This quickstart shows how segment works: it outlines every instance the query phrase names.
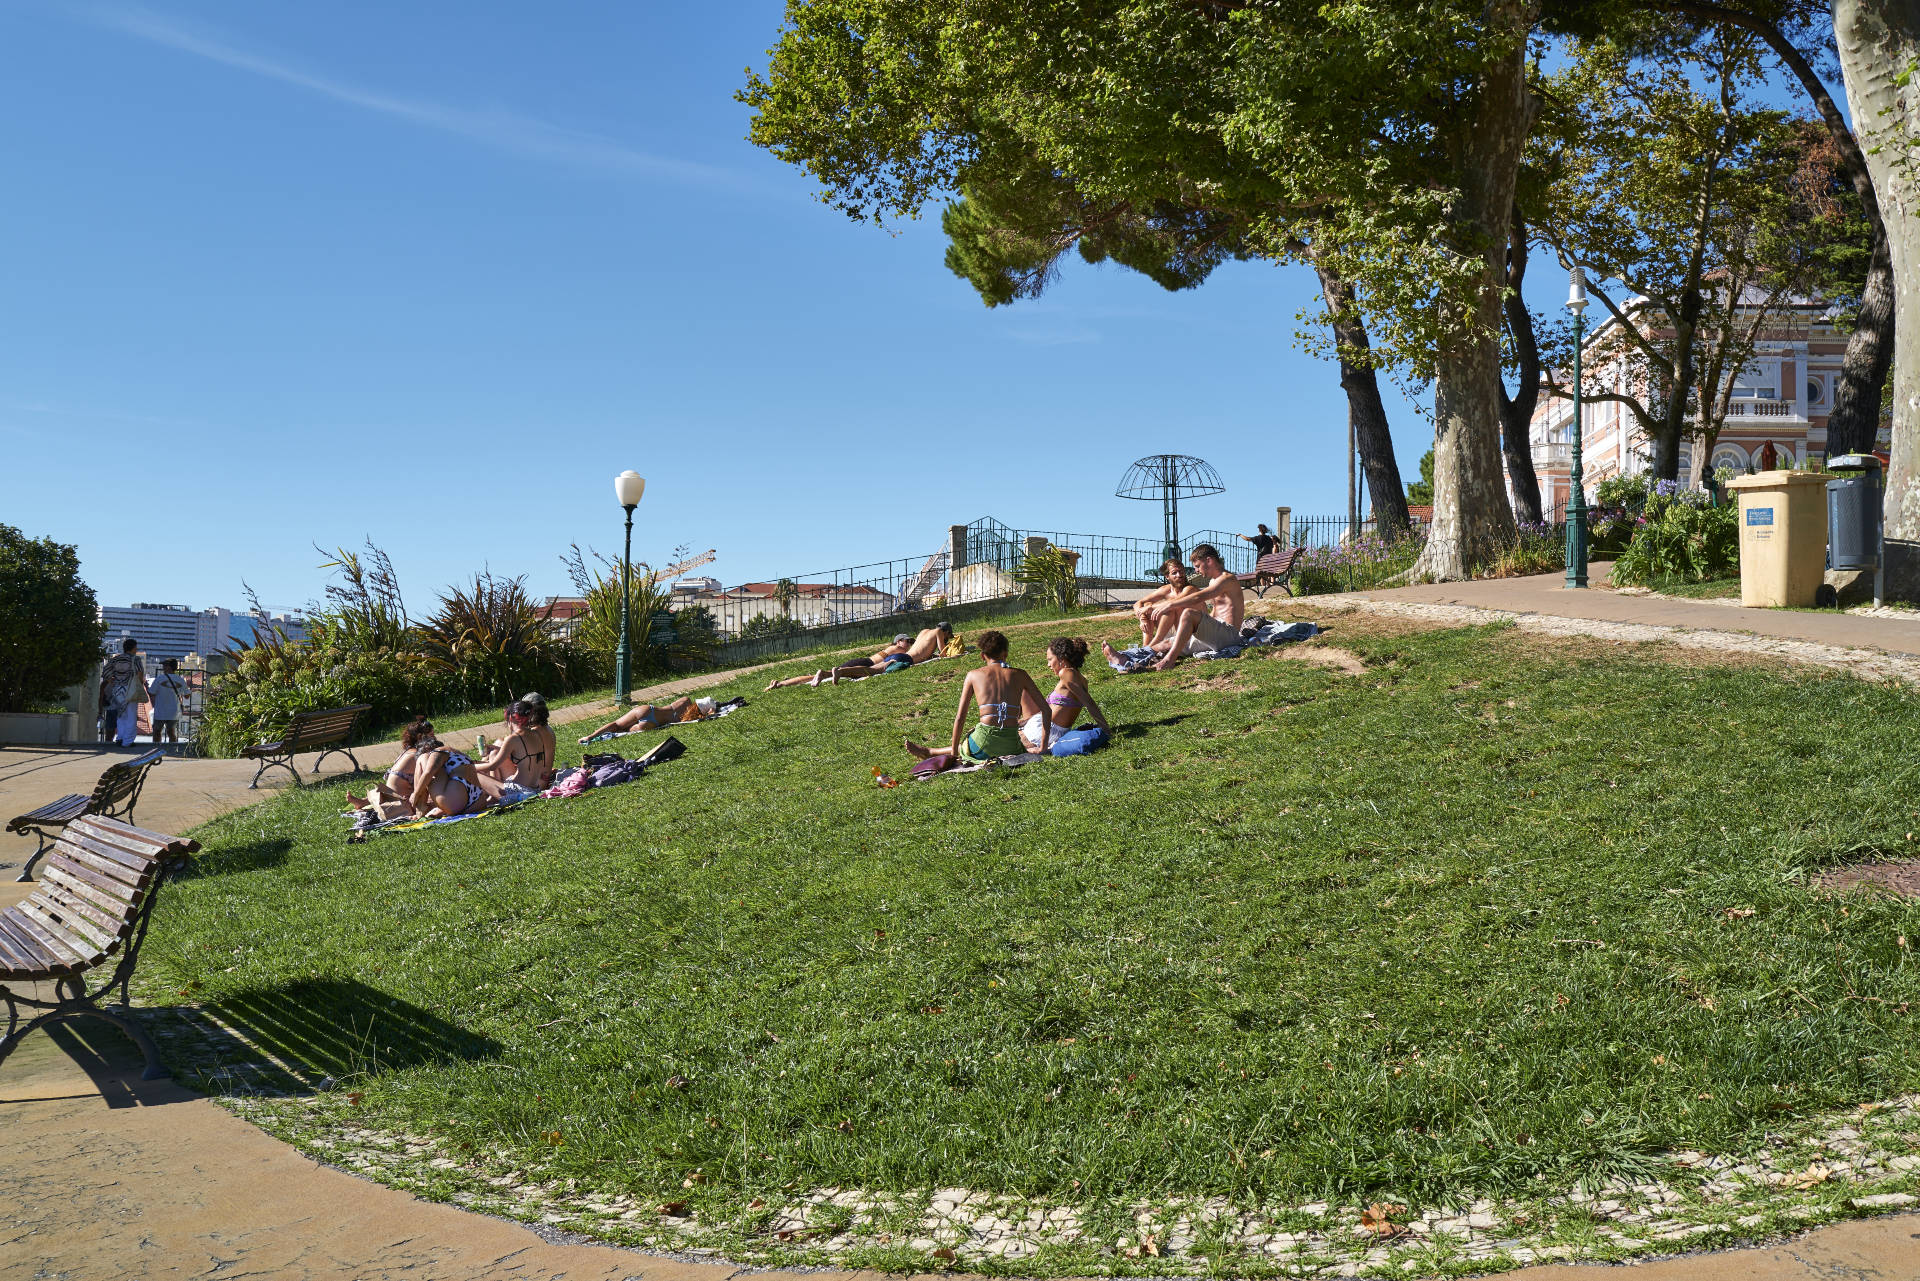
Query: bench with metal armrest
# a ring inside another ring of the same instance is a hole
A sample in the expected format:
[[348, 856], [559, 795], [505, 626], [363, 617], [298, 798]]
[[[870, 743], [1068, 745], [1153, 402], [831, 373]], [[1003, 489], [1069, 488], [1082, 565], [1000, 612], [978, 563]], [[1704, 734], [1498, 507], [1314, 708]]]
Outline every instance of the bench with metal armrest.
[[37, 838], [37, 849], [27, 860], [17, 881], [33, 880], [33, 866], [45, 853], [61, 830], [77, 818], [92, 815], [131, 820], [148, 770], [164, 758], [165, 752], [156, 749], [113, 765], [102, 773], [91, 795], [69, 794], [11, 819], [6, 826], [6, 832], [22, 835], [31, 834]]
[[244, 749], [241, 756], [262, 761], [248, 787], [256, 789], [260, 777], [269, 767], [287, 768], [298, 786], [300, 777], [292, 759], [297, 753], [325, 747], [313, 764], [312, 770], [317, 776], [321, 762], [330, 754], [345, 754], [357, 772], [362, 768], [350, 748], [343, 746], [351, 736], [361, 715], [370, 710], [370, 705], [356, 705], [349, 707], [299, 712], [295, 714], [277, 740], [255, 744]]

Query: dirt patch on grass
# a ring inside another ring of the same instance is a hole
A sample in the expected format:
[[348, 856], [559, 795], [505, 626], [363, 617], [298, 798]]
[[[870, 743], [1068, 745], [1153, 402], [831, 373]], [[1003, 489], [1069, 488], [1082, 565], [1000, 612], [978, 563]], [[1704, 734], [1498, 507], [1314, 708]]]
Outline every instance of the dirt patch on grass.
[[1550, 654], [1557, 660], [1574, 662], [1619, 663], [1623, 658], [1674, 667], [1704, 669], [1759, 669], [1789, 678], [1815, 674], [1808, 667], [1775, 654], [1745, 650], [1683, 647], [1665, 638], [1654, 640], [1635, 638], [1610, 639], [1576, 634], [1549, 634], [1535, 631], [1515, 629], [1490, 637], [1490, 644], [1533, 654]]
[[1272, 657], [1277, 659], [1304, 663], [1352, 676], [1364, 675], [1368, 670], [1363, 660], [1351, 651], [1335, 646], [1310, 644], [1286, 646], [1276, 651]]
[[1920, 897], [1920, 860], [1871, 860], [1828, 870], [1814, 879], [1816, 888], [1837, 892], [1860, 886], [1870, 886], [1905, 897]]
[[1249, 688], [1248, 683], [1239, 669], [1233, 669], [1183, 685], [1180, 688], [1188, 692], [1239, 692]]

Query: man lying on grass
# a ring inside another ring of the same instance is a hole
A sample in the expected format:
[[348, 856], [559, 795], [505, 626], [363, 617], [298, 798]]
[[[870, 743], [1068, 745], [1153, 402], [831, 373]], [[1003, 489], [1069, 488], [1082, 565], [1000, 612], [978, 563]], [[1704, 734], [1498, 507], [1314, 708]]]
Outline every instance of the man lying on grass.
[[917, 636], [897, 635], [891, 643], [869, 657], [850, 659], [832, 668], [822, 669], [810, 675], [770, 681], [767, 690], [796, 685], [815, 687], [822, 683], [838, 684], [842, 680], [861, 680], [873, 675], [891, 673], [928, 660], [938, 655], [955, 637], [949, 623], [942, 622], [919, 632]]
[[[1153, 670], [1168, 670], [1185, 655], [1209, 652], [1239, 641], [1245, 610], [1244, 588], [1235, 574], [1227, 571], [1219, 551], [1211, 545], [1202, 543], [1193, 548], [1194, 567], [1204, 579], [1203, 585], [1190, 585], [1147, 609], [1143, 625], [1154, 628], [1146, 646], [1162, 656], [1153, 664]], [[1110, 644], [1102, 643], [1103, 652], [1110, 664], [1120, 665], [1120, 657]]]

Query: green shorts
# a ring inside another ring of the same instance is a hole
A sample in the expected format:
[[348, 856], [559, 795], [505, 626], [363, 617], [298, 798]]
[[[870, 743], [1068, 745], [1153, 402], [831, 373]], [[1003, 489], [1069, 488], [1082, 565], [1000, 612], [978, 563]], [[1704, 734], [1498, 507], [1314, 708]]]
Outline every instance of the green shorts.
[[1002, 756], [1023, 754], [1027, 749], [1014, 726], [992, 726], [982, 723], [977, 725], [962, 746], [961, 756], [975, 762], [983, 762]]

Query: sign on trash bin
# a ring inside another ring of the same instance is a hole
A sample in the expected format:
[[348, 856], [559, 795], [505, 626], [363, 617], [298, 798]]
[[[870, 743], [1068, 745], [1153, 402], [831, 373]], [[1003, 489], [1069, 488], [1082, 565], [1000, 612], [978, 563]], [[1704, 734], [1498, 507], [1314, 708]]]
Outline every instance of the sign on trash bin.
[[1774, 509], [1770, 507], [1756, 507], [1747, 509], [1744, 515], [1747, 527], [1754, 527], [1748, 537], [1757, 540], [1770, 540], [1773, 532], [1771, 528], [1774, 524]]

